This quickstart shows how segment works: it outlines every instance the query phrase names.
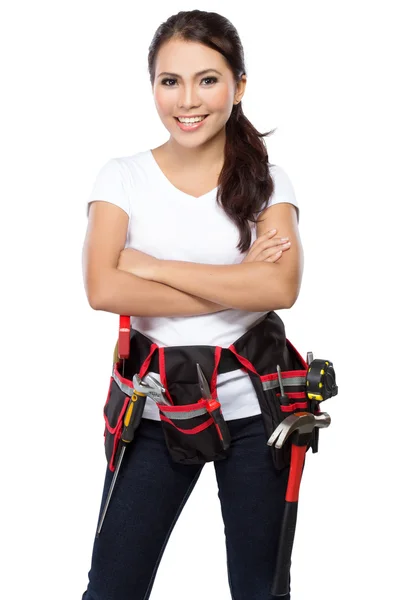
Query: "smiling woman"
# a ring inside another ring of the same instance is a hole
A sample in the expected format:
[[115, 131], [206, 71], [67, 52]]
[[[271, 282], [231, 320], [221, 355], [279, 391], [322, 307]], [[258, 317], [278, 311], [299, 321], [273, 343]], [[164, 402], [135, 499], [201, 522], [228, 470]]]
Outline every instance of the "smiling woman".
[[[85, 288], [92, 308], [127, 317], [128, 355], [116, 352], [104, 410], [107, 469], [101, 504], [101, 534], [95, 537], [89, 583], [82, 600], [146, 600], [150, 595], [157, 569], [170, 534], [206, 462], [214, 461], [226, 539], [229, 586], [234, 599], [272, 598], [271, 588], [288, 476], [288, 455], [274, 453], [266, 442], [272, 427], [286, 416], [277, 393], [277, 362], [281, 367], [282, 377], [295, 386], [285, 410], [291, 412], [298, 406], [305, 408], [304, 362], [286, 339], [285, 326], [274, 310], [291, 308], [299, 294], [304, 260], [298, 231], [299, 207], [290, 178], [281, 166], [270, 164], [264, 138], [244, 115], [242, 105], [247, 80], [242, 46], [236, 29], [225, 17], [213, 12], [195, 10], [176, 13], [159, 26], [149, 47], [148, 64], [155, 108], [170, 137], [159, 147], [108, 160], [99, 171], [87, 201], [89, 221], [83, 254]], [[118, 474], [118, 498], [109, 500]], [[281, 600], [290, 600], [289, 581], [285, 592]], [[148, 386], [156, 386], [158, 402], [154, 398]]]
[[[204, 28], [194, 29], [185, 26], [185, 35], [176, 35], [185, 18], [181, 12], [176, 17], [176, 23], [166, 23], [155, 36], [149, 52], [149, 70], [155, 103], [160, 119], [171, 135], [170, 140], [158, 149], [159, 159], [169, 163], [171, 169], [185, 169], [188, 178], [202, 175], [223, 160], [217, 176], [218, 184], [217, 201], [240, 231], [239, 249], [243, 252], [249, 249], [251, 241], [250, 223], [255, 222], [265, 202], [274, 193], [267, 150], [261, 139], [271, 133], [260, 134], [244, 115], [241, 102], [246, 87], [247, 79], [241, 45], [238, 39], [228, 37], [211, 41]], [[193, 124], [179, 123], [178, 117], [192, 118], [204, 115], [208, 118]], [[192, 68], [195, 64], [208, 66], [198, 70]], [[237, 56], [233, 57], [235, 43]], [[179, 69], [169, 69], [178, 64]]]

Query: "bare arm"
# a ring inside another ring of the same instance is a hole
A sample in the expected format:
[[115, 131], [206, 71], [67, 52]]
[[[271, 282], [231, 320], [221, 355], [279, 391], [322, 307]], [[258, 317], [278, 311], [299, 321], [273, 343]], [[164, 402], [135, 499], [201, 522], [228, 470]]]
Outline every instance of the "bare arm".
[[264, 311], [290, 308], [296, 300], [300, 289], [303, 267], [303, 253], [298, 231], [295, 207], [289, 203], [279, 203], [266, 209], [261, 216], [262, 220], [257, 223], [257, 236], [262, 235], [274, 226], [280, 231], [280, 235], [289, 237], [291, 244], [290, 252], [286, 253], [279, 262], [250, 262], [231, 265], [212, 265], [178, 261], [160, 261], [156, 263], [150, 279], [166, 284], [224, 306], [249, 311]]
[[226, 265], [205, 264], [167, 260], [157, 266], [154, 279], [191, 294], [200, 294], [210, 301], [220, 303], [227, 308], [231, 307], [247, 311], [265, 311], [286, 308], [288, 300], [286, 289], [282, 284], [280, 265], [276, 263], [255, 262]]
[[207, 314], [219, 312], [228, 308], [160, 283], [146, 280], [129, 273], [115, 269], [110, 270], [104, 273], [104, 282], [108, 290], [91, 304], [92, 308], [121, 315], [144, 316], [187, 316]]
[[127, 214], [120, 208], [106, 201], [95, 201], [90, 206], [89, 219], [82, 257], [85, 289], [90, 306], [94, 309], [119, 314], [141, 316], [188, 316], [215, 313], [226, 309], [226, 307], [161, 283], [149, 281], [117, 269], [119, 256], [125, 245], [129, 219]]

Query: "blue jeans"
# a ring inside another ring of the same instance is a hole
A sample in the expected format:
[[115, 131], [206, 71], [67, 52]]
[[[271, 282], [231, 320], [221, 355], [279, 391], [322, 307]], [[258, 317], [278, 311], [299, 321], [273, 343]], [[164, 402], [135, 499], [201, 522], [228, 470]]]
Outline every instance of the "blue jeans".
[[[203, 465], [181, 465], [172, 461], [166, 446], [160, 422], [143, 418], [132, 443], [126, 450], [100, 535], [94, 542], [88, 586], [81, 600], [148, 600], [162, 556], [174, 526], [200, 475]], [[225, 533], [228, 579], [232, 600], [267, 600], [277, 598], [270, 594], [289, 470], [276, 471], [273, 465], [261, 415], [227, 421], [231, 436], [231, 456], [214, 463]], [[113, 475], [107, 467], [98, 523]], [[173, 597], [172, 581], [170, 589], [164, 595]], [[290, 600], [290, 594], [286, 594], [280, 600]]]

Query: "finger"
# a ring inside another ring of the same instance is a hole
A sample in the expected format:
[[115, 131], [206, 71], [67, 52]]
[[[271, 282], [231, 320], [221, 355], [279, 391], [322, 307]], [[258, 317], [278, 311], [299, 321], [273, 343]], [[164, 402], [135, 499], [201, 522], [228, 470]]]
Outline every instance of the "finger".
[[280, 251], [274, 253], [272, 256], [265, 259], [264, 262], [276, 262], [280, 258], [283, 253], [281, 249]]
[[259, 248], [256, 259], [254, 260], [263, 260], [274, 255], [280, 250], [284, 251], [289, 249], [291, 245], [290, 242], [277, 242], [271, 241], [270, 243], [266, 244], [263, 248]]
[[265, 259], [275, 255], [279, 250], [286, 250], [290, 248], [290, 242], [282, 242], [280, 243], [276, 241], [271, 240], [268, 244], [267, 242], [264, 247], [259, 247], [256, 252], [251, 258], [251, 260], [256, 261], [261, 261]]
[[274, 238], [277, 232], [277, 229], [272, 229], [257, 238], [251, 245], [245, 257], [242, 262], [253, 262], [257, 260], [263, 260], [259, 258], [259, 253], [269, 246], [273, 247], [279, 243], [275, 238], [275, 240], [271, 239]]
[[251, 246], [247, 254], [246, 259], [248, 261], [253, 261], [263, 249], [269, 245], [276, 245], [276, 240], [271, 240], [276, 234], [277, 230], [273, 229], [264, 234], [256, 239]]
[[288, 246], [282, 246], [280, 250], [273, 250], [269, 249], [264, 252], [260, 253], [260, 254], [257, 260], [265, 260], [265, 258], [273, 258], [277, 256], [278, 258], [286, 251], [290, 249], [290, 245]]
[[277, 247], [278, 250], [282, 245], [289, 243], [290, 245], [290, 241], [287, 237], [283, 238], [272, 237], [267, 234], [262, 236], [261, 236], [255, 241], [250, 250], [249, 253], [256, 254], [268, 248], [272, 248]]
[[277, 233], [277, 229], [273, 229], [266, 232], [266, 233], [262, 235], [257, 237], [253, 244], [253, 246], [257, 244], [261, 244], [265, 242], [265, 240], [268, 240], [274, 237]]
[[275, 239], [272, 239], [264, 241], [263, 246], [263, 248], [271, 248], [275, 247], [279, 249], [284, 246], [290, 245], [290, 240], [287, 238], [279, 238]]

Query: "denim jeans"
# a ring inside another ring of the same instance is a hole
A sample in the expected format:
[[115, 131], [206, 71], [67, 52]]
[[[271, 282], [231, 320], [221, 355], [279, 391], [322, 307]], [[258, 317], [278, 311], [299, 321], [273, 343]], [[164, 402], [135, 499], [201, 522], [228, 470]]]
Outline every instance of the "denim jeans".
[[[100, 534], [94, 541], [88, 587], [81, 600], [148, 600], [162, 556], [174, 526], [201, 473], [203, 465], [182, 465], [172, 461], [167, 449], [160, 422], [142, 418], [133, 442], [127, 447]], [[225, 535], [228, 581], [233, 600], [267, 600], [277, 598], [270, 594], [281, 522], [284, 507], [289, 468], [279, 471], [274, 468], [261, 414], [227, 421], [231, 436], [231, 454], [225, 459], [214, 462]], [[113, 475], [107, 467], [98, 523]], [[165, 597], [173, 597], [172, 581], [171, 589], [165, 591]], [[290, 594], [286, 594], [280, 600], [290, 600]]]

